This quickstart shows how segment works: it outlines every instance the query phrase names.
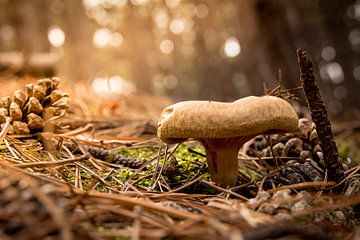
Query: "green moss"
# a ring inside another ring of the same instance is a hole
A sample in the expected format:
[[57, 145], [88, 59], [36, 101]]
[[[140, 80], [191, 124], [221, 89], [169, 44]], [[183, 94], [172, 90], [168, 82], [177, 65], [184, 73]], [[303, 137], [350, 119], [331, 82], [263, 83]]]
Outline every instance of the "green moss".
[[133, 175], [133, 173], [130, 169], [126, 168], [122, 168], [116, 176], [119, 180], [126, 181], [129, 177]]
[[120, 148], [118, 151], [119, 154], [130, 157], [137, 158], [145, 160], [149, 160], [149, 156], [150, 157], [156, 156], [156, 155], [158, 152], [158, 148], [156, 147], [145, 147], [133, 148], [129, 148], [123, 147], [125, 148]]
[[345, 158], [349, 157], [350, 147], [351, 149], [350, 145], [345, 142], [341, 141], [338, 144], [338, 149], [339, 157], [342, 159], [347, 159]]
[[255, 181], [259, 180], [259, 179], [258, 175], [254, 172], [245, 168], [240, 168], [239, 171], [243, 174], [248, 177], [253, 181]]
[[[177, 147], [177, 148], [170, 157], [170, 154], [174, 148], [172, 145], [168, 151], [167, 160], [164, 166], [164, 170], [162, 173], [164, 178], [159, 179], [160, 183], [165, 184], [169, 184], [172, 189], [182, 186], [201, 174], [203, 174], [203, 180], [210, 180], [210, 175], [207, 170], [206, 163], [205, 150], [200, 144], [196, 145], [193, 143], [183, 143]], [[165, 160], [163, 153], [160, 158], [151, 163], [145, 170], [134, 175], [135, 170], [129, 169], [127, 168], [119, 169], [119, 173], [114, 176], [124, 183], [127, 180], [131, 177], [131, 182], [138, 186], [147, 188], [153, 186], [154, 182], [154, 173], [157, 177], [158, 172], [154, 172], [162, 166]], [[152, 160], [158, 156], [159, 151], [158, 147], [151, 147], [129, 148], [124, 147], [118, 150], [118, 153], [128, 157], [140, 158], [146, 161]], [[181, 191], [185, 193], [192, 193], [213, 194], [214, 190], [205, 186], [199, 182], [194, 184]], [[258, 180], [258, 176], [252, 171], [245, 169], [240, 169], [241, 172], [253, 180]], [[119, 182], [114, 182], [109, 179], [108, 180], [113, 184], [118, 186]], [[161, 154], [165, 150], [161, 149]], [[165, 178], [166, 183], [162, 182]], [[155, 161], [159, 161], [159, 166], [158, 163]], [[171, 169], [168, 171], [165, 169]]]

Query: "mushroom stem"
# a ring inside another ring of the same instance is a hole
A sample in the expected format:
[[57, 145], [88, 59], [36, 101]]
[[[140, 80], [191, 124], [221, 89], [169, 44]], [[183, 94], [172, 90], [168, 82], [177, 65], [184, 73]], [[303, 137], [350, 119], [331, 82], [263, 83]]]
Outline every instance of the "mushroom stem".
[[231, 187], [236, 185], [237, 178], [238, 174], [238, 153], [242, 145], [253, 137], [250, 136], [248, 137], [240, 137], [225, 139], [198, 139], [203, 145], [205, 149], [207, 159], [208, 167], [212, 181], [213, 181], [223, 187]]

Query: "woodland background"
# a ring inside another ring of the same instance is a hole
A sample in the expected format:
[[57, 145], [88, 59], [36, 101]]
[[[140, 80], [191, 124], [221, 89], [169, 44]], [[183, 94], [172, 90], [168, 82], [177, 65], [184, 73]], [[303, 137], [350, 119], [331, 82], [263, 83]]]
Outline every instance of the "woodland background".
[[21, 0], [0, 0], [0, 84], [25, 76], [59, 76], [69, 83], [85, 82], [92, 86], [96, 94], [107, 96], [119, 94], [146, 94], [159, 96], [166, 95], [178, 100], [191, 99], [204, 99], [229, 101], [253, 94], [260, 95], [264, 93], [263, 83], [268, 88], [273, 88], [278, 85], [279, 77], [283, 88], [292, 88], [300, 86], [298, 69], [296, 59], [296, 48], [306, 49], [314, 60], [321, 90], [331, 116], [343, 119], [352, 119], [359, 115], [360, 97], [360, 0], [310, 0], [302, 1], [280, 0], [226, 0], [196, 1], [178, 0]]

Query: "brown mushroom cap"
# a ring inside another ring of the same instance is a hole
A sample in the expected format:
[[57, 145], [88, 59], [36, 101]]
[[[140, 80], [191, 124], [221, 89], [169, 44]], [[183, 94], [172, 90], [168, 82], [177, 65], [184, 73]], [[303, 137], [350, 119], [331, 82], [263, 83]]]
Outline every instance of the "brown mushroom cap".
[[230, 138], [242, 136], [254, 136], [259, 134], [294, 131], [298, 125], [298, 117], [291, 105], [283, 99], [272, 96], [265, 96], [261, 97], [249, 96], [230, 103], [217, 102], [211, 101], [190, 101], [180, 102], [165, 108], [160, 117], [158, 124], [158, 136], [164, 143], [173, 143], [180, 142], [188, 138], [202, 139], [225, 138]]

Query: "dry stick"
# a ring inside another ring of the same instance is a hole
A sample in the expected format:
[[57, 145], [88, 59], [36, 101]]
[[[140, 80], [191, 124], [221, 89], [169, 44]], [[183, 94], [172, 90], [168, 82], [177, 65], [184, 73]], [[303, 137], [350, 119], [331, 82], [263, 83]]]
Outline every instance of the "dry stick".
[[339, 160], [338, 152], [331, 128], [331, 125], [328, 116], [326, 108], [324, 104], [315, 80], [313, 64], [307, 53], [301, 49], [297, 50], [298, 63], [300, 70], [300, 79], [303, 86], [304, 92], [306, 96], [308, 106], [311, 112], [312, 119], [315, 124], [323, 154], [324, 158], [325, 166], [328, 172], [329, 180], [337, 181], [337, 182], [344, 178], [344, 170]]
[[88, 154], [78, 157], [64, 160], [60, 160], [55, 162], [51, 162], [45, 161], [31, 163], [15, 164], [14, 166], [21, 168], [31, 168], [35, 167], [39, 168], [46, 167], [55, 167], [64, 165], [68, 164], [72, 164], [76, 162], [84, 160], [89, 159], [90, 155]]
[[200, 180], [200, 182], [216, 190], [227, 193], [228, 194], [236, 197], [242, 200], [246, 201], [250, 200], [249, 199], [243, 196], [232, 191], [218, 186], [212, 183], [205, 180]]
[[202, 220], [203, 216], [171, 208], [162, 206], [157, 203], [143, 199], [130, 197], [124, 195], [116, 194], [108, 194], [102, 193], [95, 191], [88, 191], [86, 192], [79, 189], [73, 189], [74, 193], [85, 198], [101, 199], [110, 200], [114, 201], [124, 206], [131, 207], [140, 206], [144, 209], [161, 212], [167, 214], [172, 217], [180, 218], [181, 219], [185, 219]]
[[133, 212], [135, 216], [133, 223], [132, 229], [131, 240], [138, 240], [140, 239], [141, 225], [141, 220], [140, 216], [142, 215], [142, 208], [139, 206], [135, 206], [133, 210]]
[[0, 133], [0, 144], [4, 139], [5, 138], [10, 126], [10, 117], [8, 117], [7, 116], [6, 121]]

